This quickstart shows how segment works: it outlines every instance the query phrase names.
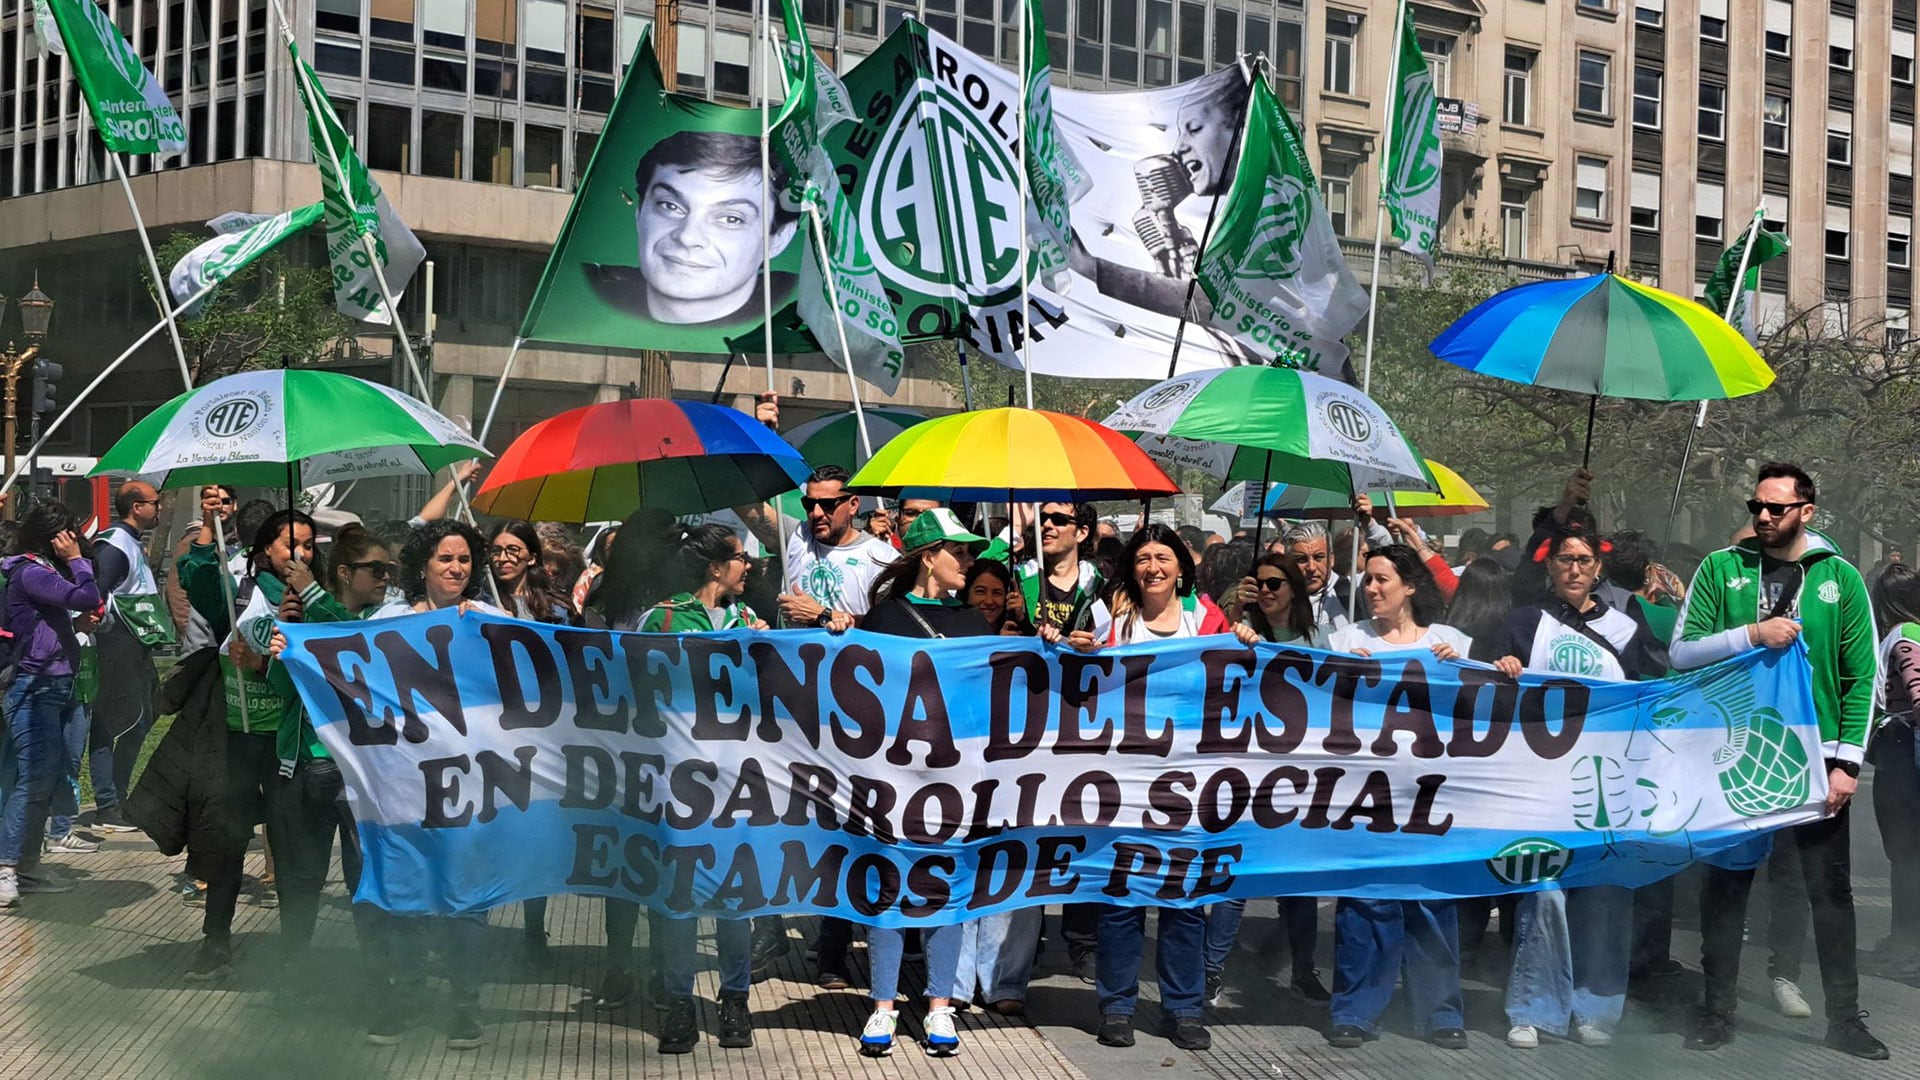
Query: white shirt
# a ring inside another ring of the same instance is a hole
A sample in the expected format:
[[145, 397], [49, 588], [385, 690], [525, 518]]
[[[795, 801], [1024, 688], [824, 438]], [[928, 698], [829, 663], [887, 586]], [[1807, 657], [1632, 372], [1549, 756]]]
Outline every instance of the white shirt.
[[826, 608], [862, 617], [869, 611], [871, 585], [899, 555], [887, 542], [860, 532], [851, 543], [836, 547], [816, 542], [804, 522], [786, 545], [784, 570], [788, 590], [796, 588]]
[[1364, 650], [1375, 656], [1398, 653], [1431, 652], [1433, 644], [1444, 643], [1450, 645], [1460, 658], [1466, 658], [1471, 648], [1471, 638], [1457, 629], [1443, 624], [1430, 625], [1421, 637], [1410, 643], [1393, 643], [1374, 633], [1372, 619], [1340, 628], [1329, 637], [1329, 649], [1334, 652], [1355, 653]]

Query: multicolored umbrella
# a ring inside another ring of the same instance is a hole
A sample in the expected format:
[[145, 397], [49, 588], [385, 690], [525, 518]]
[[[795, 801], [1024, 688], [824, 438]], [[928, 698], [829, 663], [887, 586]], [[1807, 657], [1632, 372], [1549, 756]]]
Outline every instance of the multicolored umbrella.
[[1434, 489], [1420, 454], [1381, 407], [1359, 389], [1333, 379], [1295, 369], [1252, 365], [1191, 373], [1154, 385], [1124, 404], [1104, 421], [1109, 428], [1140, 436], [1140, 446], [1161, 463], [1193, 466], [1223, 480], [1280, 480], [1334, 491], [1384, 487]]
[[[1440, 487], [1438, 493], [1392, 489], [1393, 506], [1404, 517], [1433, 517], [1471, 514], [1489, 509], [1489, 502], [1453, 470], [1428, 458], [1426, 464]], [[1351, 516], [1352, 490], [1324, 490], [1297, 483], [1272, 485], [1267, 492], [1262, 512], [1265, 516], [1290, 519], [1339, 520]], [[1213, 511], [1238, 516], [1246, 503], [1243, 483], [1231, 489], [1212, 505]], [[1378, 507], [1386, 508], [1388, 489], [1374, 489], [1366, 493]]]
[[682, 515], [762, 501], [799, 486], [809, 471], [800, 454], [761, 423], [741, 411], [710, 404], [659, 399], [633, 399], [592, 405], [563, 412], [528, 429], [505, 450], [473, 500], [474, 509], [500, 516], [568, 522], [619, 520], [644, 504]]
[[[784, 432], [782, 438], [797, 449], [811, 466], [836, 464], [853, 470], [862, 460], [859, 451], [859, 428], [855, 412], [846, 411], [828, 414]], [[886, 407], [863, 409], [874, 452], [903, 431], [925, 420], [925, 415], [911, 410]]]
[[1012, 499], [1047, 500], [1085, 500], [1146, 498], [1175, 494], [1180, 489], [1138, 446], [1121, 434], [1089, 419], [1051, 412], [1011, 407], [959, 413], [924, 421], [895, 437], [858, 471], [849, 487], [860, 492], [899, 497], [905, 492], [965, 501]]
[[218, 482], [244, 486], [277, 487], [293, 482], [301, 486], [369, 477], [431, 473], [444, 466], [486, 455], [486, 451], [467, 432], [422, 402], [392, 388], [336, 372], [313, 369], [253, 370], [227, 376], [173, 398], [147, 415], [102, 456], [90, 475], [136, 475], [162, 488]]

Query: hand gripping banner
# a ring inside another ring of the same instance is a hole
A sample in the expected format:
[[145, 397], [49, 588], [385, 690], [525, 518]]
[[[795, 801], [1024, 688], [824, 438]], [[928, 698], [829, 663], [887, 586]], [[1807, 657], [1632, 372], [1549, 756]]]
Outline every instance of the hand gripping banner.
[[1080, 654], [1024, 639], [919, 640], [807, 631], [650, 635], [564, 628], [449, 611], [378, 622], [286, 626], [286, 660], [320, 738], [343, 769], [366, 858], [358, 899], [401, 913], [459, 913], [564, 892], [633, 898], [670, 915], [832, 914], [881, 925], [937, 925], [1024, 906], [1081, 901], [1174, 906], [1275, 895], [1443, 898], [1601, 884], [1643, 886], [1773, 829], [1819, 818], [1826, 791], [1804, 653], [1759, 651], [1670, 680], [1632, 684], [1527, 675], [1516, 683], [1486, 668], [1413, 655], [1363, 658], [1208, 637]]

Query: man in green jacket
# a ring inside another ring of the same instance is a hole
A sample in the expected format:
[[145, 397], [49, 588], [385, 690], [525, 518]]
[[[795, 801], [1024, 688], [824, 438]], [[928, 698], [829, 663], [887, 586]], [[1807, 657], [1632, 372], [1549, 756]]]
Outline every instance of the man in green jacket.
[[[1858, 1057], [1881, 1061], [1889, 1052], [1867, 1029], [1859, 1006], [1855, 916], [1851, 888], [1849, 812], [1871, 719], [1877, 664], [1875, 626], [1865, 581], [1826, 537], [1808, 528], [1816, 512], [1814, 480], [1796, 464], [1772, 463], [1761, 466], [1750, 509], [1755, 537], [1707, 556], [1692, 581], [1670, 652], [1676, 669], [1700, 668], [1757, 647], [1783, 649], [1804, 638], [1828, 784], [1825, 818], [1773, 833], [1772, 842], [1793, 847], [1810, 902], [1828, 1020], [1826, 1045]], [[1701, 894], [1702, 960], [1706, 997], [1685, 1046], [1708, 1051], [1730, 1043], [1746, 908], [1761, 852], [1738, 870], [1709, 865]]]

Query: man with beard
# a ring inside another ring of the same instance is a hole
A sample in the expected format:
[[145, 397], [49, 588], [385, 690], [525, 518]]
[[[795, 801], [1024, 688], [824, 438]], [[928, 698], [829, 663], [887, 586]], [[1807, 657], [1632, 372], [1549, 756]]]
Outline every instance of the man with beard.
[[1682, 670], [1700, 668], [1757, 647], [1784, 649], [1805, 640], [1828, 786], [1825, 818], [1768, 835], [1717, 860], [1740, 869], [1709, 865], [1700, 896], [1704, 1002], [1684, 1045], [1707, 1052], [1733, 1040], [1736, 990], [1748, 898], [1768, 841], [1791, 846], [1809, 897], [1828, 1022], [1827, 1046], [1870, 1061], [1888, 1058], [1887, 1047], [1869, 1033], [1859, 1006], [1855, 916], [1851, 888], [1849, 810], [1871, 721], [1878, 664], [1874, 621], [1865, 581], [1828, 538], [1809, 528], [1816, 511], [1814, 480], [1796, 464], [1763, 464], [1749, 506], [1755, 536], [1708, 556], [1694, 575], [1671, 650], [1673, 665]]

